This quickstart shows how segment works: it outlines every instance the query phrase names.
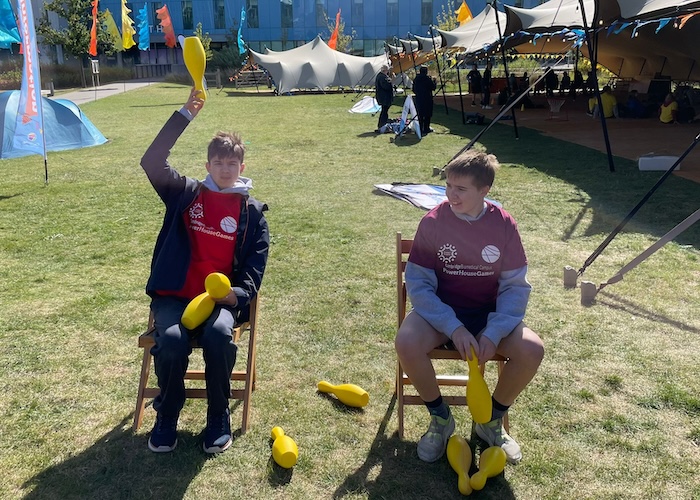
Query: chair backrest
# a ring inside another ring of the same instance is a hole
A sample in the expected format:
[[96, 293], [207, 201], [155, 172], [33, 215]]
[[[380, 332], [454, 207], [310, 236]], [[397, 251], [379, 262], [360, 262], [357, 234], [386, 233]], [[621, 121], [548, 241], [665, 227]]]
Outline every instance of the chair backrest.
[[398, 326], [400, 327], [406, 315], [406, 309], [407, 295], [404, 275], [408, 256], [412, 247], [413, 241], [412, 239], [403, 239], [401, 233], [397, 231], [396, 240], [396, 260], [397, 266], [396, 270], [397, 274], [396, 278], [397, 292], [397, 296]]

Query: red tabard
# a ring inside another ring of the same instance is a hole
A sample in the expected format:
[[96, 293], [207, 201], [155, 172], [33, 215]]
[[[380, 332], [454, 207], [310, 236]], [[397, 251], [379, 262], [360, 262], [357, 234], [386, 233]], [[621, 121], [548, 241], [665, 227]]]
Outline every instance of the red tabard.
[[184, 286], [180, 291], [158, 291], [162, 295], [173, 295], [190, 300], [205, 291], [204, 284], [207, 275], [214, 272], [219, 272], [229, 276], [232, 271], [242, 202], [242, 195], [230, 193], [217, 193], [203, 188], [184, 214], [184, 220], [189, 236], [191, 248], [191, 258]]

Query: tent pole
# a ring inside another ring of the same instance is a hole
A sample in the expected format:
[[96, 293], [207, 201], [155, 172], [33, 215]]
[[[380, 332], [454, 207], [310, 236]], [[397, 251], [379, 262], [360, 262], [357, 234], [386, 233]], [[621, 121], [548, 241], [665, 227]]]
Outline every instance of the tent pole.
[[600, 93], [597, 75], [597, 60], [598, 38], [599, 33], [595, 26], [597, 18], [597, 13], [595, 13], [593, 21], [594, 38], [594, 42], [591, 41], [584, 4], [583, 0], [579, 0], [582, 17], [582, 22], [587, 46], [590, 57], [596, 96], [607, 153], [610, 173], [615, 171], [614, 163], [605, 116], [603, 109]]
[[[449, 113], [446, 97], [445, 90], [445, 82], [443, 81], [443, 77], [439, 62], [439, 58], [437, 52], [436, 45], [433, 41], [433, 49], [438, 72], [440, 79], [445, 110], [446, 115], [450, 114]], [[433, 26], [431, 25], [429, 26], [431, 38], [434, 42], [435, 37], [433, 31]]]
[[[506, 80], [509, 96], [509, 97], [514, 95], [513, 90], [510, 85], [510, 80], [508, 71], [507, 60], [505, 52], [503, 37], [501, 30], [500, 21], [498, 15], [497, 0], [493, 0], [493, 7], [496, 18], [497, 29], [499, 36], [499, 42], [501, 54], [504, 66], [504, 70], [506, 75]], [[515, 108], [513, 106], [511, 115], [512, 117], [514, 131], [516, 140], [519, 139], [519, 135], [516, 118]]]
[[455, 65], [457, 73], [458, 83], [458, 87], [460, 100], [460, 104], [462, 119], [462, 124], [466, 124], [465, 112], [464, 111], [463, 97], [459, 67], [459, 63], [455, 64]]
[[581, 276], [586, 269], [602, 252], [612, 240], [624, 227], [631, 219], [668, 177], [672, 174], [674, 170], [700, 141], [700, 134], [698, 134], [690, 145], [685, 151], [661, 177], [655, 184], [630, 212], [595, 250], [586, 260], [583, 265], [578, 271], [578, 276]]
[[663, 62], [659, 71], [659, 74], [663, 74], [663, 70], [666, 64], [667, 59], [668, 58], [664, 56]]
[[686, 79], [688, 81], [690, 81], [690, 78], [696, 62], [695, 60], [692, 60], [692, 63], [689, 70], [688, 75]]
[[[397, 60], [399, 64], [399, 69], [402, 76], [401, 75], [401, 79], [403, 86], [405, 92], [406, 88], [404, 77], [404, 73], [402, 67], [400, 55], [401, 54], [397, 53]], [[398, 46], [398, 40], [395, 36], [395, 40], [397, 43], [397, 48]]]

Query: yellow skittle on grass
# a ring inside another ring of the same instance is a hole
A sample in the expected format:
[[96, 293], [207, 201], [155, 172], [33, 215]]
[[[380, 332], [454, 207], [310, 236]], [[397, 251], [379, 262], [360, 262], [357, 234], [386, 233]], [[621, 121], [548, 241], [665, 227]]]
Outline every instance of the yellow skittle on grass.
[[231, 284], [229, 278], [225, 275], [221, 273], [210, 273], [205, 280], [205, 287], [206, 291], [191, 300], [185, 309], [181, 318], [181, 322], [185, 328], [192, 330], [202, 324], [212, 314], [215, 304], [214, 299], [221, 299], [227, 296], [231, 290]]
[[195, 89], [199, 91], [198, 97], [204, 100], [207, 98], [204, 76], [206, 65], [206, 54], [200, 39], [194, 36], [184, 38], [183, 55], [184, 62], [193, 81]]
[[293, 439], [285, 434], [282, 428], [278, 426], [274, 426], [271, 432], [271, 438], [273, 439], [272, 450], [272, 456], [275, 462], [282, 467], [288, 469], [293, 467], [296, 463], [298, 459], [298, 449], [297, 445]]
[[471, 494], [473, 490], [470, 483], [469, 472], [472, 461], [472, 452], [468, 442], [462, 437], [456, 434], [451, 436], [448, 442], [446, 450], [448, 461], [452, 468], [458, 474], [458, 488], [461, 494], [466, 495]]
[[362, 388], [354, 384], [349, 384], [333, 385], [326, 381], [320, 381], [318, 384], [318, 390], [325, 393], [332, 393], [343, 403], [348, 406], [361, 408], [367, 405], [369, 401], [369, 394]]
[[487, 479], [495, 476], [501, 473], [504, 469], [507, 458], [505, 451], [501, 448], [496, 446], [492, 446], [481, 452], [479, 460], [479, 471], [472, 476], [470, 480], [471, 487], [475, 490], [480, 490], [484, 488]]
[[489, 390], [479, 368], [479, 361], [472, 346], [471, 351], [472, 359], [467, 361], [469, 368], [469, 375], [466, 390], [466, 394], [467, 404], [472, 415], [474, 422], [483, 424], [487, 423], [491, 420], [492, 412], [492, 404], [491, 395]]

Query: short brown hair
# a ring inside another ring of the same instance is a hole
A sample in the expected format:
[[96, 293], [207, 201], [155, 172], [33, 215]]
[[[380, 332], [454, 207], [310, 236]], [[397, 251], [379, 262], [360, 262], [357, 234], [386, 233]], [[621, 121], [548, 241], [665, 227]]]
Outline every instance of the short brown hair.
[[235, 133], [219, 131], [217, 132], [208, 145], [207, 160], [211, 161], [212, 158], [217, 157], [222, 159], [232, 157], [238, 159], [241, 163], [244, 161], [245, 147], [239, 134]]
[[453, 175], [463, 177], [467, 176], [471, 177], [475, 186], [479, 188], [487, 186], [491, 187], [494, 181], [496, 172], [500, 166], [498, 160], [493, 154], [489, 154], [472, 150], [468, 150], [460, 154], [448, 163], [445, 169], [446, 176]]

